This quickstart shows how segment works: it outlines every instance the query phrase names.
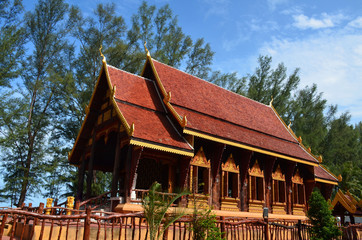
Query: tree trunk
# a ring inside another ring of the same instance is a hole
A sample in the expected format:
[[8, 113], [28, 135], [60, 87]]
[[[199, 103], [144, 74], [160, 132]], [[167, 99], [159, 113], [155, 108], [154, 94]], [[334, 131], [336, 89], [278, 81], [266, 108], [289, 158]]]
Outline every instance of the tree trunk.
[[33, 139], [31, 139], [27, 156], [26, 161], [26, 165], [22, 182], [22, 186], [20, 195], [19, 200], [17, 205], [18, 207], [22, 205], [24, 203], [28, 188], [29, 180], [29, 176], [31, 163], [33, 148], [34, 143]]

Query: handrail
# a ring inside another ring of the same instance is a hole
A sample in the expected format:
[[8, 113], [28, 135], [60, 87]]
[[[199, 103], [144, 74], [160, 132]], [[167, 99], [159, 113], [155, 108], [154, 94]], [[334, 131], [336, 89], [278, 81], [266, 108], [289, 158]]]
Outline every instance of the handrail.
[[88, 204], [89, 203], [93, 201], [94, 201], [98, 200], [111, 193], [111, 191], [107, 192], [106, 192], [98, 196], [90, 198], [81, 202], [79, 206], [81, 207]]

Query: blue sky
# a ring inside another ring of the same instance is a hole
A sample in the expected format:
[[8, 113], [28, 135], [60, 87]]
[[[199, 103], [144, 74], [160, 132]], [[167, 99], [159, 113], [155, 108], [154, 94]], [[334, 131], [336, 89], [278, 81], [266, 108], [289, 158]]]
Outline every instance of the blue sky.
[[[272, 56], [274, 65], [283, 61], [290, 71], [300, 67], [301, 87], [315, 83], [318, 85], [318, 89], [328, 101], [329, 104], [338, 104], [340, 111], [349, 111], [352, 115], [352, 124], [362, 120], [362, 1], [358, 0], [342, 1], [333, 0], [303, 1], [281, 0], [256, 0], [252, 1], [220, 0], [153, 0], [146, 2], [160, 6], [169, 4], [174, 13], [178, 16], [179, 24], [185, 33], [189, 35], [194, 39], [202, 37], [211, 44], [211, 48], [215, 52], [213, 68], [225, 72], [238, 72], [239, 76], [244, 76], [248, 73], [252, 73], [257, 65], [257, 58], [260, 54]], [[71, 4], [78, 5], [86, 13], [91, 14], [96, 5], [100, 3], [114, 2], [116, 6], [116, 12], [124, 17], [126, 21], [136, 12], [142, 0], [120, 0], [116, 1], [104, 0], [65, 0]], [[28, 10], [34, 1], [25, 1], [25, 5]]]

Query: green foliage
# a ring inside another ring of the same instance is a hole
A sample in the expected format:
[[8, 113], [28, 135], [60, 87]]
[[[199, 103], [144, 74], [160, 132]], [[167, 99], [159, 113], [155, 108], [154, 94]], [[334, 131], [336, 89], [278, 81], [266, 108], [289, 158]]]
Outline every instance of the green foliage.
[[212, 214], [211, 215], [211, 210], [199, 211], [195, 208], [192, 223], [193, 239], [198, 240], [219, 240], [223, 239], [222, 234], [216, 224], [216, 216]]
[[322, 195], [319, 191], [319, 189], [315, 189], [312, 193], [308, 203], [309, 203], [309, 209], [307, 215], [311, 222], [312, 226], [311, 230], [311, 234], [312, 240], [329, 240], [337, 237], [341, 235], [341, 233], [338, 228], [336, 222], [335, 218], [333, 217], [332, 212], [329, 205]]
[[18, 77], [21, 72], [20, 65], [24, 52], [24, 45], [26, 36], [24, 28], [22, 24], [19, 24], [20, 21], [19, 16], [23, 9], [22, 5], [20, 0], [2, 0], [0, 3], [0, 87], [3, 86], [11, 87], [10, 80]]
[[53, 110], [57, 104], [56, 100], [66, 72], [65, 65], [67, 61], [67, 43], [65, 39], [68, 29], [63, 25], [68, 6], [61, 0], [44, 1], [40, 0], [33, 12], [25, 13], [25, 29], [27, 33], [30, 45], [35, 50], [27, 55], [22, 66], [22, 85], [7, 98], [0, 117], [2, 134], [0, 138], [1, 146], [4, 152], [1, 157], [5, 176], [4, 180], [5, 184], [3, 191], [9, 193], [15, 191], [20, 194], [16, 198], [16, 205], [22, 205], [29, 191], [38, 190], [41, 185], [43, 178], [47, 178], [47, 169], [46, 164], [49, 159], [49, 146], [47, 142], [51, 139]]
[[246, 96], [257, 101], [261, 102], [268, 105], [272, 98], [274, 99], [273, 106], [277, 109], [279, 114], [283, 117], [289, 109], [289, 105], [291, 100], [291, 93], [296, 90], [300, 81], [299, 74], [299, 69], [295, 69], [291, 75], [287, 78], [287, 69], [283, 63], [278, 64], [277, 69], [271, 69], [272, 58], [267, 56], [259, 56], [258, 61], [259, 65], [256, 69], [254, 74], [247, 76], [248, 88], [246, 92]]
[[311, 147], [313, 152], [316, 154], [321, 154], [321, 145], [324, 140], [327, 133], [327, 126], [331, 117], [335, 114], [336, 110], [335, 106], [330, 106], [328, 111], [327, 101], [323, 98], [322, 93], [318, 93], [316, 84], [314, 84], [310, 87], [306, 87], [300, 90], [295, 94], [294, 98], [291, 102], [290, 109], [288, 113], [288, 117], [292, 122], [292, 128], [297, 136], [302, 136], [303, 144], [307, 147]]
[[[158, 239], [162, 237], [164, 232], [171, 224], [179, 219], [186, 214], [174, 208], [174, 212], [168, 214], [168, 210], [171, 206], [174, 203], [183, 196], [187, 195], [189, 192], [181, 192], [171, 197], [161, 193], [162, 189], [162, 185], [156, 182], [150, 187], [149, 191], [142, 201], [142, 205], [144, 209], [145, 218], [146, 218], [148, 225], [150, 237], [151, 240]], [[162, 229], [160, 229], [162, 223], [163, 225]]]

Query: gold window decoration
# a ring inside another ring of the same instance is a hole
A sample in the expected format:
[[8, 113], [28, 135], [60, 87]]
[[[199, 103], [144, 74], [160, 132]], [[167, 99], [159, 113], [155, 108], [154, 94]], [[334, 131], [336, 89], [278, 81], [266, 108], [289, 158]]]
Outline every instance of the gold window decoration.
[[206, 157], [202, 147], [201, 147], [193, 159], [192, 158], [190, 169], [190, 190], [192, 193], [201, 194], [209, 194], [210, 188], [209, 190], [210, 182], [210, 162]]
[[249, 198], [252, 200], [264, 201], [264, 190], [265, 186], [264, 181], [264, 175], [263, 170], [261, 170], [259, 165], [258, 160], [256, 160], [253, 166], [253, 167], [248, 170], [249, 174]]
[[222, 197], [238, 198], [239, 180], [239, 166], [236, 165], [232, 155], [231, 153], [230, 155], [226, 162], [221, 164], [222, 170]]
[[297, 169], [296, 172], [292, 178], [292, 183], [293, 183], [292, 187], [293, 197], [293, 204], [296, 205], [304, 205], [306, 201], [305, 198], [305, 188], [303, 180], [304, 179], [300, 176], [299, 169]]
[[276, 169], [272, 174], [273, 183], [272, 185], [273, 203], [285, 203], [286, 201], [286, 187], [285, 176], [282, 171], [280, 166], [279, 163]]

